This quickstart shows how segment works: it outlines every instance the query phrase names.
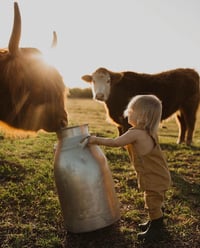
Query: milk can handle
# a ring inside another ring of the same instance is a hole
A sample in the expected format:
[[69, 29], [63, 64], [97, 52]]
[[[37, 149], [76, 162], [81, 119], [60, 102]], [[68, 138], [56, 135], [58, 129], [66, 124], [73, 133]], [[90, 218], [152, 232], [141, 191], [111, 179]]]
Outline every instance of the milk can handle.
[[89, 135], [85, 137], [80, 141], [80, 143], [79, 144], [82, 149], [84, 149], [88, 144], [88, 138], [91, 136]]

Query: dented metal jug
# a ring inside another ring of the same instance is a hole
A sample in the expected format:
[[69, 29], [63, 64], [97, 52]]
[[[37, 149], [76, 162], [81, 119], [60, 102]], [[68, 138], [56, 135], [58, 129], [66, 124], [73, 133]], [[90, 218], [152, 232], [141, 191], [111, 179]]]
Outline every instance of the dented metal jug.
[[93, 145], [83, 147], [79, 144], [83, 139], [89, 135], [87, 123], [85, 125], [69, 127], [63, 129], [57, 133], [58, 138], [58, 142], [55, 153], [54, 166], [54, 172], [56, 185], [65, 225], [67, 230], [74, 233], [77, 233], [93, 231], [110, 225], [117, 221], [120, 217], [119, 204], [114, 187], [113, 179], [105, 156], [99, 146]]

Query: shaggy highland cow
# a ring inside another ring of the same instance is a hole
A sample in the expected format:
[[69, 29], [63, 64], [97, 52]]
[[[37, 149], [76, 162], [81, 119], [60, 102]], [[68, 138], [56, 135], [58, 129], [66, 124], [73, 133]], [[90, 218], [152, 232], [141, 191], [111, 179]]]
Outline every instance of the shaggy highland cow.
[[[63, 80], [59, 72], [53, 67], [45, 63], [39, 50], [35, 48], [19, 48], [19, 45], [21, 33], [21, 17], [17, 3], [14, 3], [14, 21], [13, 28], [8, 47], [7, 49], [0, 49], [0, 121], [4, 122], [9, 125], [15, 128], [20, 129], [36, 131], [40, 129], [43, 129], [49, 132], [55, 132], [61, 128], [67, 126], [67, 113], [65, 108], [66, 90]], [[55, 41], [51, 44], [54, 45]]]
[[91, 75], [86, 75], [82, 76], [82, 79], [87, 82], [92, 83], [92, 87], [94, 99], [104, 102], [109, 116], [117, 125], [119, 130], [119, 134], [124, 133], [130, 126], [128, 123], [126, 118], [124, 118], [123, 113], [128, 103], [133, 96], [140, 94], [154, 94], [161, 100], [163, 105], [162, 120], [167, 118], [176, 112], [177, 119], [179, 124], [179, 132], [178, 143], [186, 142], [187, 146], [191, 144], [195, 125], [196, 117], [200, 99], [199, 78], [199, 74], [192, 69], [179, 69], [171, 70], [157, 74], [141, 74], [133, 72], [113, 72], [103, 68], [99, 68]]

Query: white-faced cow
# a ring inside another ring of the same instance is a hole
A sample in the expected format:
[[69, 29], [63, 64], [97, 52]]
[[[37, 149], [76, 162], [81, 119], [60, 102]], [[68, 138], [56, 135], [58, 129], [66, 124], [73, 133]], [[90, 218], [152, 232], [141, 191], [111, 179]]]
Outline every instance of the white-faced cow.
[[199, 104], [200, 99], [199, 80], [199, 74], [192, 69], [179, 69], [171, 70], [157, 74], [142, 74], [128, 71], [124, 72], [113, 72], [103, 68], [99, 68], [91, 75], [86, 75], [82, 76], [82, 79], [87, 82], [92, 83], [92, 87], [94, 99], [104, 102], [109, 116], [117, 125], [119, 130], [119, 134], [123, 133], [130, 127], [126, 119], [124, 118], [123, 113], [128, 103], [133, 96], [140, 94], [154, 94], [161, 100], [163, 105], [162, 120], [167, 118], [176, 112], [177, 118], [179, 125], [179, 132], [178, 143], [186, 142], [187, 146], [191, 144], [196, 120], [196, 114]]
[[[4, 122], [13, 127], [28, 130], [36, 131], [40, 129], [43, 129], [49, 132], [55, 132], [62, 127], [67, 126], [67, 115], [65, 103], [66, 95], [66, 89], [61, 75], [54, 67], [49, 65], [43, 60], [41, 52], [35, 48], [19, 48], [19, 45], [21, 33], [21, 17], [17, 3], [14, 3], [14, 21], [13, 28], [8, 47], [7, 49], [0, 49], [0, 121]], [[54, 45], [55, 41], [51, 44]]]

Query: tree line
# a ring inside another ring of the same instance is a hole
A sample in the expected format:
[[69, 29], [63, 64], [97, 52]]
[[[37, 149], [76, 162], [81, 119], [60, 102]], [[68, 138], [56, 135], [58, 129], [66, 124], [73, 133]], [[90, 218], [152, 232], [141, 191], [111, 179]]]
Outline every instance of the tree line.
[[92, 98], [92, 92], [91, 88], [72, 88], [67, 91], [69, 91], [68, 96], [68, 98]]

